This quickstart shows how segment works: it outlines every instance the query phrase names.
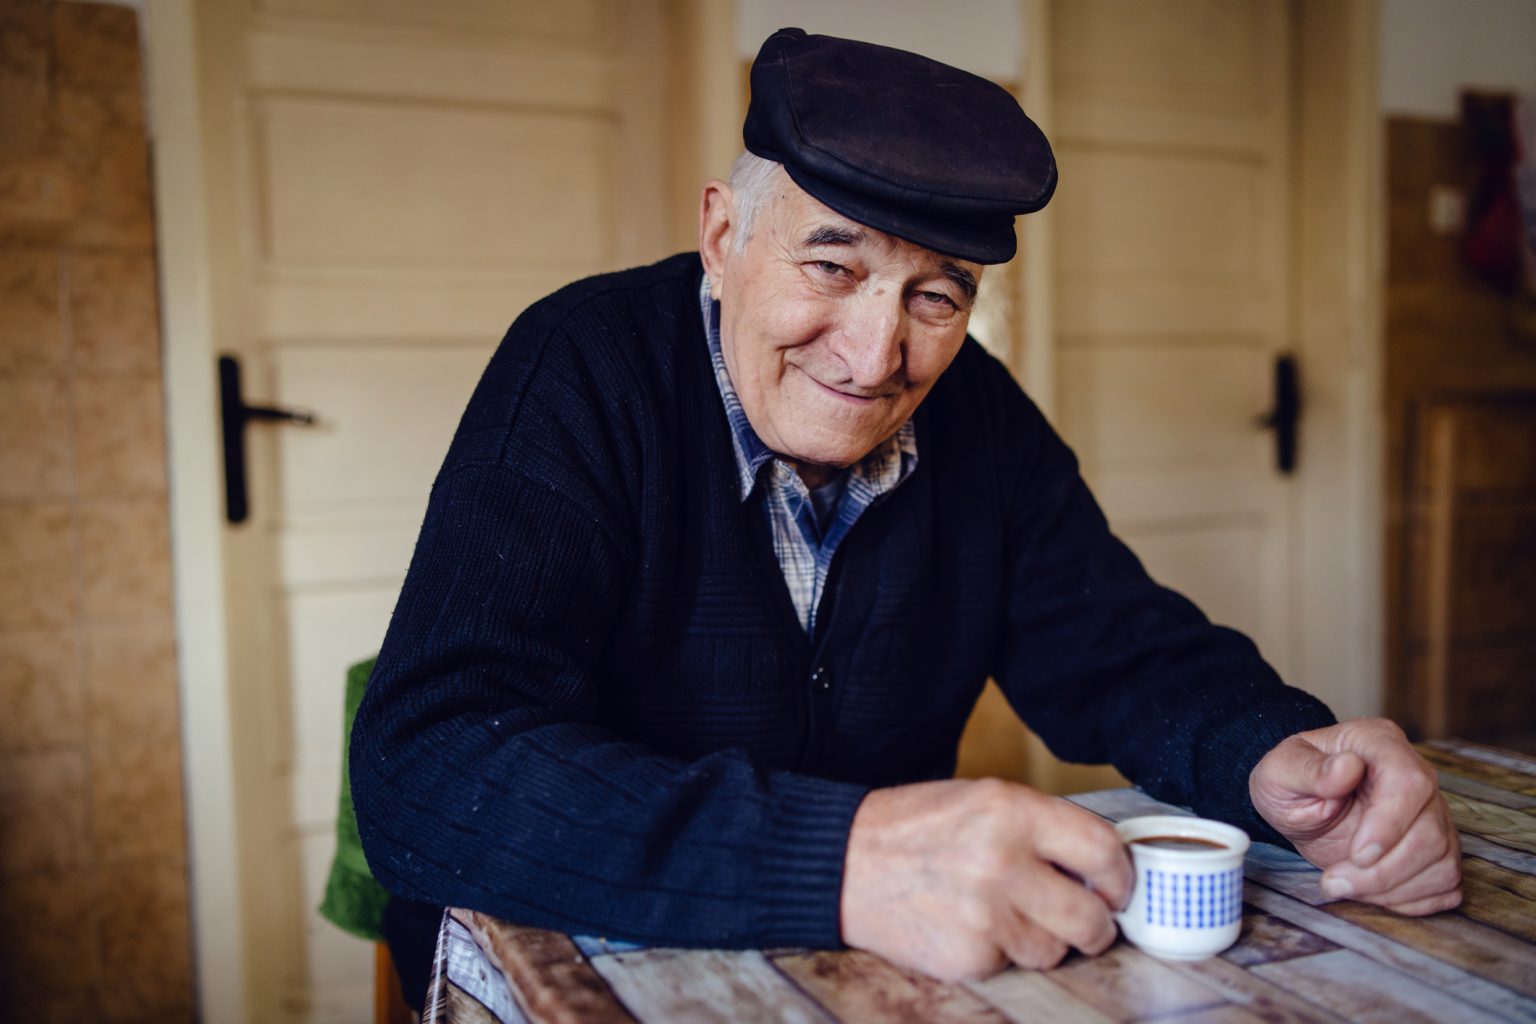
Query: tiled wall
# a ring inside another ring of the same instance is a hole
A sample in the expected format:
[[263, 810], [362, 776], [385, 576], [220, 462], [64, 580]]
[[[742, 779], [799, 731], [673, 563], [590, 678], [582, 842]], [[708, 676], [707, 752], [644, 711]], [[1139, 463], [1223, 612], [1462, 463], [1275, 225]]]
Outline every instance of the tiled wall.
[[136, 13], [124, 7], [40, 0], [0, 0], [0, 1006], [17, 1020], [190, 1020], [192, 989], [153, 227]]

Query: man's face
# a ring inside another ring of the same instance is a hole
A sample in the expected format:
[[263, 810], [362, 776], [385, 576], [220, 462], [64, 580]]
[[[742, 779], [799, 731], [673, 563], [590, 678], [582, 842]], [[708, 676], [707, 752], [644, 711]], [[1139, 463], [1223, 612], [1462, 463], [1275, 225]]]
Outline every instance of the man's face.
[[722, 354], [752, 428], [767, 446], [793, 462], [812, 486], [862, 458], [901, 427], [954, 358], [963, 342], [981, 266], [941, 255], [849, 220], [807, 195], [780, 170], [775, 199], [758, 210], [751, 238], [741, 252], [733, 248], [735, 210], [727, 189], [715, 182], [705, 191], [700, 246], [715, 297], [720, 301]]

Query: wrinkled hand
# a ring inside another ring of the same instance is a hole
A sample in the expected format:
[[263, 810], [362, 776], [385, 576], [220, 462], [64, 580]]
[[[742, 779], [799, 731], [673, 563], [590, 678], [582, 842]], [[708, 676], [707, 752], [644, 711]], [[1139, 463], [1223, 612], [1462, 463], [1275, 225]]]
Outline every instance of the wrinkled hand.
[[874, 952], [897, 964], [951, 981], [989, 976], [1012, 963], [1035, 969], [1055, 966], [1071, 946], [1091, 955], [1104, 951], [1117, 937], [1112, 911], [1129, 901], [1133, 879], [1129, 858], [1111, 826], [1091, 813], [1018, 784], [989, 779], [931, 782], [872, 791], [858, 808], [849, 837], [841, 902], [842, 937], [848, 945]]
[[1248, 784], [1254, 808], [1313, 864], [1324, 869], [1321, 885], [1324, 895], [1357, 899], [1409, 915], [1425, 915], [1456, 907], [1461, 901], [1459, 839], [1432, 768], [1413, 750], [1397, 725], [1383, 719], [1359, 719], [1289, 737], [1270, 751], [1253, 770]]

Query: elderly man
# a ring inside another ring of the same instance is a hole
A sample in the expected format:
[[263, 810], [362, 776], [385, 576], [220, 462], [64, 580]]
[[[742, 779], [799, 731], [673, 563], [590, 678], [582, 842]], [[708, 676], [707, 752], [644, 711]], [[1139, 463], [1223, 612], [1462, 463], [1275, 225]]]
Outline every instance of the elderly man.
[[988, 676], [1061, 757], [1113, 763], [1151, 794], [1242, 825], [1260, 839], [1289, 842], [1324, 870], [1324, 890], [1418, 915], [1459, 902], [1458, 842], [1431, 772], [1387, 721], [1336, 722], [1318, 701], [1281, 683], [1244, 636], [1212, 625], [1185, 599], [1155, 584], [1109, 531], [1068, 450], [1002, 367], [965, 334], [982, 267], [1012, 258], [1015, 216], [1045, 205], [1057, 177], [1047, 140], [1001, 88], [901, 50], [783, 30], [768, 40], [754, 65], [744, 153], [730, 179], [703, 187], [698, 253], [577, 283], [536, 304], [515, 322], [472, 398], [433, 492], [414, 559], [355, 730], [351, 776], [363, 839], [376, 876], [404, 901], [471, 907], [533, 925], [661, 943], [728, 947], [851, 944], [947, 979], [1057, 963], [1071, 946], [1091, 955], [1109, 946], [1132, 876], [1114, 832], [1095, 816], [1016, 783], [950, 780], [963, 724]]

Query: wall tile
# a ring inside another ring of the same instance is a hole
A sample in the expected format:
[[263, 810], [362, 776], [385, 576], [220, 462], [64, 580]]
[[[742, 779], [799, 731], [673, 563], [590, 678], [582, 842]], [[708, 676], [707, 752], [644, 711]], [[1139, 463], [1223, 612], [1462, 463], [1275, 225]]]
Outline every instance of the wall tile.
[[144, 137], [138, 133], [122, 132], [105, 137], [96, 148], [85, 150], [65, 148], [64, 157], [65, 165], [73, 177], [89, 184], [73, 222], [62, 235], [64, 242], [75, 246], [144, 249], [152, 248], [155, 241], [148, 152]]
[[8, 0], [0, 9], [0, 96], [5, 101], [0, 103], [0, 158], [35, 155], [43, 146], [48, 120], [48, 73], [47, 50], [48, 21], [42, 0]]
[[70, 311], [70, 357], [75, 374], [86, 376], [129, 374], [152, 375], [160, 373], [160, 345], [155, 262], [152, 252], [79, 253], [69, 258], [66, 289]]
[[53, 51], [52, 56], [55, 81], [61, 85], [81, 86], [111, 91], [133, 91], [139, 88], [140, 70], [137, 13], [130, 8], [99, 3], [53, 3], [49, 5], [52, 22]]
[[[18, 1011], [14, 1019], [31, 1021], [48, 1018], [31, 1014], [49, 1008], [51, 997], [73, 992], [88, 997], [96, 989], [99, 977], [94, 874], [89, 870], [14, 875], [0, 878], [0, 933], [11, 937], [24, 936], [24, 942], [7, 941], [5, 956], [0, 956], [0, 991], [17, 1001], [6, 1009]], [[94, 1020], [89, 1015], [75, 1020]]]
[[0, 248], [0, 376], [29, 375], [59, 376], [66, 365], [60, 308], [60, 259], [53, 253], [12, 246]]
[[91, 747], [90, 818], [98, 865], [130, 860], [156, 859], [165, 863], [182, 863], [186, 858], [180, 745], [175, 736], [159, 740], [122, 733], [109, 742]]
[[146, 499], [136, 501], [84, 503], [78, 507], [82, 613], [87, 624], [117, 622], [168, 617], [172, 611], [170, 554], [167, 512], [163, 500]]
[[62, 85], [56, 92], [55, 114], [57, 152], [73, 176], [91, 185], [64, 236], [72, 245], [135, 249], [148, 252], [155, 247], [149, 154], [143, 122], [143, 110], [136, 82], [132, 92], [110, 93]]
[[163, 497], [166, 488], [164, 431], [161, 386], [158, 378], [80, 379], [73, 383], [77, 477], [80, 496], [87, 498]]
[[146, 142], [136, 11], [117, 5], [0, 0], [0, 710], [0, 934], [25, 938], [0, 950], [0, 1016], [39, 1021], [193, 1019], [174, 631], [170, 613], [165, 457], [149, 150]]
[[[86, 201], [87, 189], [64, 159], [58, 156], [40, 156], [21, 159], [0, 159], [0, 246], [36, 246], [56, 243], [65, 236]], [[54, 259], [54, 253], [45, 253], [49, 259]]]
[[55, 142], [65, 149], [83, 152], [99, 148], [105, 138], [126, 133], [145, 136], [145, 114], [137, 81], [130, 91], [110, 91], [64, 83], [57, 84], [53, 90], [54, 124], [58, 138]]
[[0, 831], [0, 876], [43, 871], [61, 871], [88, 865], [92, 857], [87, 830], [87, 769], [85, 753], [75, 750], [8, 755], [0, 759], [0, 821], [6, 824]]
[[65, 630], [0, 633], [0, 705], [6, 712], [0, 715], [0, 755], [82, 743], [87, 733], [83, 651], [77, 632]]
[[47, 68], [49, 30], [48, 5], [46, 0], [9, 0], [0, 7], [0, 69], [19, 74], [43, 74]]
[[62, 381], [43, 379], [0, 379], [0, 499], [66, 497], [72, 492], [72, 467], [70, 455], [70, 419], [67, 388]]
[[93, 749], [130, 736], [174, 743], [180, 731], [176, 653], [173, 624], [169, 619], [157, 625], [112, 626], [93, 627], [85, 631], [86, 663], [85, 671], [89, 733]]
[[97, 873], [96, 898], [100, 913], [100, 965], [103, 989], [112, 996], [104, 1001], [102, 1021], [136, 1022], [154, 1019], [190, 1019], [192, 1012], [191, 962], [186, 873], [182, 867], [154, 862], [138, 862], [106, 866]]
[[73, 576], [74, 523], [69, 503], [61, 501], [0, 502], [0, 630], [64, 627], [72, 624], [77, 610]]

